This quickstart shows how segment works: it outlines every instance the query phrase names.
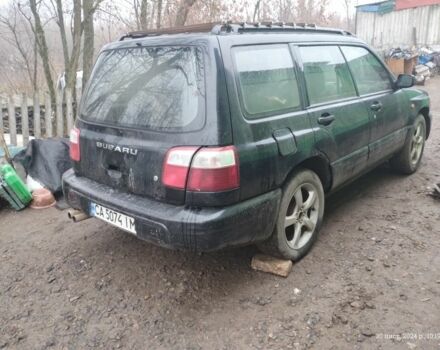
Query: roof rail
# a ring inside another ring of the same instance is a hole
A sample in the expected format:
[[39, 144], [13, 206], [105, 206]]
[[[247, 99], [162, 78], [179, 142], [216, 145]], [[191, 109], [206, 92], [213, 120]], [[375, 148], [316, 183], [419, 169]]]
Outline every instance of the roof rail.
[[127, 39], [134, 39], [143, 37], [164, 35], [165, 34], [191, 33], [211, 32], [213, 28], [221, 24], [223, 22], [215, 22], [211, 23], [207, 23], [176, 27], [162, 28], [143, 31], [137, 31], [129, 32], [121, 37], [119, 40], [121, 41]]
[[244, 33], [245, 32], [299, 32], [322, 33], [332, 34], [347, 35], [352, 35], [352, 33], [341, 29], [322, 27], [320, 27], [315, 24], [302, 23], [286, 22], [265, 22], [249, 23], [243, 22], [238, 24], [228, 23], [224, 24], [222, 29], [228, 32]]
[[215, 22], [209, 23], [167, 28], [162, 28], [154, 30], [140, 31], [136, 31], [130, 32], [122, 36], [119, 40], [142, 38], [140, 37], [157, 36], [167, 34], [190, 33], [194, 33], [209, 32], [216, 35], [231, 33], [241, 34], [240, 33], [263, 32], [302, 32], [315, 33], [334, 34], [352, 36], [353, 34], [345, 30], [333, 28], [320, 27], [315, 24], [300, 23], [288, 22], [290, 23], [280, 22], [266, 22], [250, 23], [244, 22], [240, 23], [224, 22]]

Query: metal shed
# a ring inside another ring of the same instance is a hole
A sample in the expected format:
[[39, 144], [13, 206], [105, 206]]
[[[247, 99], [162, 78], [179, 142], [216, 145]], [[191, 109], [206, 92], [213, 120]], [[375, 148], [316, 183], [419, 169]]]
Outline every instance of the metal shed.
[[406, 46], [440, 45], [440, 0], [398, 0], [394, 1], [383, 1], [365, 5], [357, 6], [356, 11], [356, 32], [357, 36], [376, 48], [381, 48], [385, 49], [393, 47]]

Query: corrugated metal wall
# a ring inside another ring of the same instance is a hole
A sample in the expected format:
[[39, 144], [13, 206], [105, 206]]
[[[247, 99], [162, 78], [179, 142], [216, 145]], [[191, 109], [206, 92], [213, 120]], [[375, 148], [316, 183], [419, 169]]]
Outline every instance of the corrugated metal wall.
[[384, 14], [357, 11], [356, 28], [356, 35], [371, 45], [377, 48], [388, 48], [406, 45], [410, 46], [414, 45], [414, 36], [413, 32], [415, 27], [417, 43], [419, 45], [440, 45], [440, 5], [432, 5], [391, 12]]
[[395, 6], [396, 10], [401, 10], [405, 9], [418, 7], [425, 6], [429, 5], [440, 4], [440, 0], [396, 0], [395, 2]]

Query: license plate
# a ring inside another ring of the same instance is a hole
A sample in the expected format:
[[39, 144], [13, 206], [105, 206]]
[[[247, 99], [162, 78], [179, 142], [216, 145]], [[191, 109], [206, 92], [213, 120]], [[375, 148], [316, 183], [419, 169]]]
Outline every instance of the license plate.
[[100, 219], [115, 226], [132, 233], [136, 235], [135, 219], [132, 217], [126, 215], [105, 207], [99, 204], [94, 203], [90, 203], [90, 215]]

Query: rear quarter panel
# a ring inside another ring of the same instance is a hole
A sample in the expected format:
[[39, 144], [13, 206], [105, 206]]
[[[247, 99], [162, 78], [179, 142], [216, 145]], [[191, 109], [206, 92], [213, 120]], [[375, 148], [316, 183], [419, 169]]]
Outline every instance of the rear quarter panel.
[[[237, 148], [239, 154], [240, 168], [240, 199], [247, 199], [281, 186], [292, 171], [300, 162], [317, 154], [314, 147], [315, 141], [309, 118], [306, 110], [279, 114], [252, 120], [246, 118], [241, 108], [232, 55], [233, 46], [283, 43], [287, 44], [291, 42], [288, 36], [279, 35], [261, 40], [261, 36], [232, 36], [222, 37], [220, 43], [224, 63], [227, 88], [229, 97], [234, 144]], [[294, 143], [294, 151], [282, 156], [283, 151], [275, 139], [276, 131], [280, 131], [286, 135], [291, 132]]]

